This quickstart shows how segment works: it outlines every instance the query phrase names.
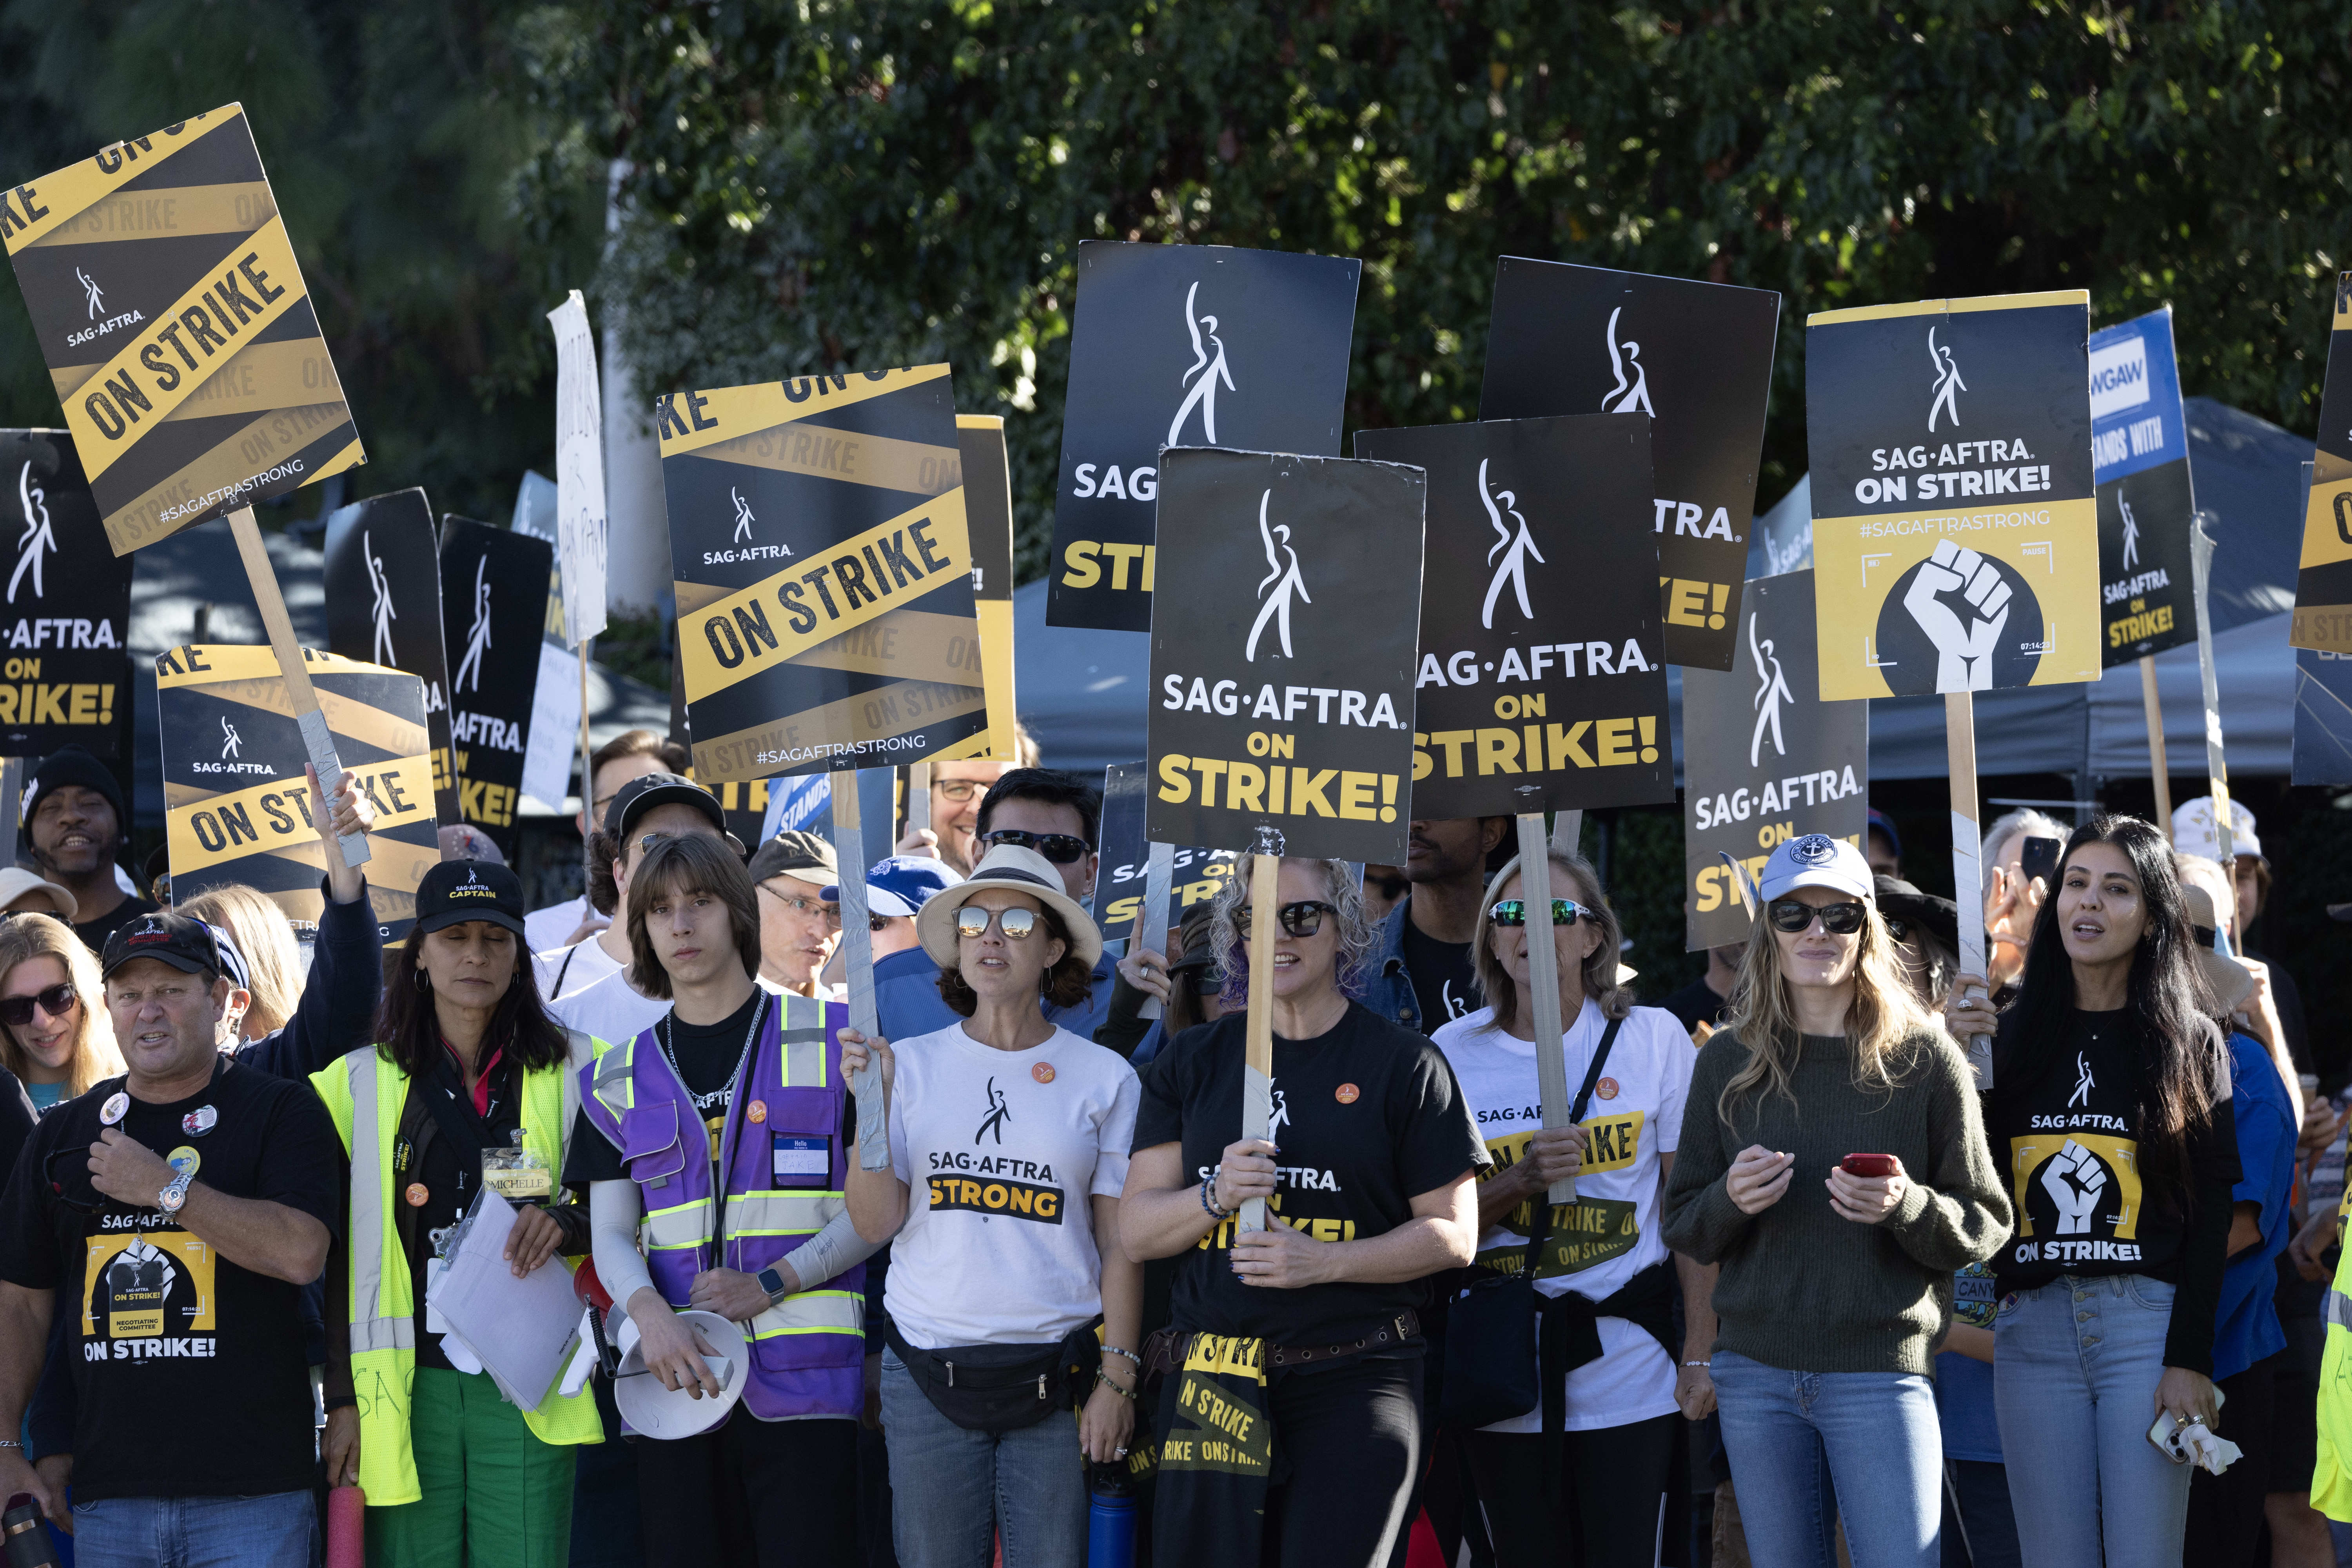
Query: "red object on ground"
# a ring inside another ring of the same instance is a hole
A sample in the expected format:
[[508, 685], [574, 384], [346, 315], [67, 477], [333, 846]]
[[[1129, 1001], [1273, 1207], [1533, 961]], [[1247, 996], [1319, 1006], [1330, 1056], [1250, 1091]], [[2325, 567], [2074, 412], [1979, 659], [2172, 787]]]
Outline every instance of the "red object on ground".
[[325, 1568], [365, 1568], [364, 1527], [365, 1493], [357, 1484], [331, 1488], [327, 1498]]
[[1406, 1568], [1448, 1568], [1442, 1548], [1426, 1511], [1417, 1512], [1411, 1525]]

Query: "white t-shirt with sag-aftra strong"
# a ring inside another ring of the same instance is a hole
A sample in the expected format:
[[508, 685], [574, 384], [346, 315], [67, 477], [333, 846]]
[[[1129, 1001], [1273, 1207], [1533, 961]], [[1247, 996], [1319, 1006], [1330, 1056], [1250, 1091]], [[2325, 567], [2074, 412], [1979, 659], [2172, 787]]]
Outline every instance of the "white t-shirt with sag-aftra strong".
[[[1574, 1204], [1553, 1211], [1551, 1260], [1538, 1269], [1535, 1289], [1549, 1297], [1570, 1291], [1593, 1301], [1604, 1300], [1668, 1254], [1660, 1233], [1661, 1155], [1675, 1152], [1696, 1052], [1675, 1016], [1660, 1008], [1633, 1007], [1620, 1029], [1581, 1121], [1591, 1136]], [[1518, 1162], [1543, 1122], [1535, 1046], [1495, 1028], [1491, 1007], [1441, 1027], [1432, 1038], [1452, 1066], [1493, 1164], [1478, 1173], [1482, 1184]], [[1565, 1426], [1572, 1431], [1611, 1427], [1676, 1412], [1675, 1363], [1648, 1331], [1622, 1318], [1598, 1319], [1602, 1356], [1568, 1373]], [[1478, 1262], [1517, 1270], [1524, 1256], [1534, 1218], [1531, 1200], [1503, 1215], [1478, 1237]], [[1608, 1021], [1589, 998], [1562, 1039], [1570, 1095], [1582, 1084]], [[1542, 1430], [1539, 1408], [1485, 1430], [1528, 1434]]]

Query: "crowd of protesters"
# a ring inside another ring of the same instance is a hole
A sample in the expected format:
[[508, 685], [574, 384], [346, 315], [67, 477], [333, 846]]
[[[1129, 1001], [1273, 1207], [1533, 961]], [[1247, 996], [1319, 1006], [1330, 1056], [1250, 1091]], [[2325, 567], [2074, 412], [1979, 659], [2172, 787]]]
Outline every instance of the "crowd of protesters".
[[[2352, 1415], [2321, 1395], [2352, 1089], [2321, 1087], [2294, 979], [2244, 945], [2272, 884], [2251, 815], [2191, 801], [2169, 824], [2011, 814], [1985, 837], [1983, 907], [1964, 910], [1903, 879], [1897, 828], [1875, 811], [1859, 845], [1811, 835], [1780, 845], [1748, 888], [1754, 927], [1656, 1007], [1635, 1002], [1607, 888], [1581, 857], [1549, 851], [1549, 952], [1504, 818], [1412, 822], [1403, 867], [1282, 860], [1270, 932], [1254, 931], [1247, 855], [1172, 927], [1165, 951], [1113, 952], [1093, 911], [1101, 801], [1086, 782], [1021, 762], [939, 764], [929, 818], [866, 872], [876, 1027], [849, 1027], [839, 867], [823, 834], [788, 830], [747, 848], [670, 742], [634, 731], [590, 758], [583, 896], [539, 911], [480, 834], [447, 843], [390, 948], [363, 875], [328, 847], [373, 825], [363, 795], [310, 785], [326, 873], [308, 940], [251, 888], [159, 903], [120, 878], [124, 805], [109, 769], [73, 751], [44, 761], [26, 798], [29, 860], [0, 883], [0, 1489], [37, 1500], [63, 1552], [89, 1564], [315, 1562], [324, 1488], [362, 1489], [366, 1551], [381, 1564], [761, 1563], [1057, 1568], [1087, 1563], [1090, 1491], [1133, 1502], [1143, 1563], [1691, 1564], [2334, 1563], [2326, 1505], [2352, 1512]], [[484, 1204], [512, 1207], [506, 1265], [575, 1271], [601, 1373], [519, 1404], [433, 1300], [454, 1237]], [[1535, 1010], [1542, 965], [1557, 984], [1569, 1116], [1547, 1117]], [[1271, 996], [1272, 1081], [1248, 1081], [1244, 1013], [1253, 985]], [[1962, 967], [1961, 920], [1982, 921], [1986, 973]], [[1270, 1136], [1242, 1138], [1244, 1102], [1263, 1094]]]

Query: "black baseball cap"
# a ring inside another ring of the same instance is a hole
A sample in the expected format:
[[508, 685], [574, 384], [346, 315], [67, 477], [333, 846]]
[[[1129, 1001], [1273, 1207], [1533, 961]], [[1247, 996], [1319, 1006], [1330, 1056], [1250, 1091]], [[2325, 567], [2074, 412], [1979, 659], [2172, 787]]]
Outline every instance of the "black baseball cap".
[[676, 803], [691, 805], [701, 811], [719, 832], [726, 833], [725, 815], [719, 798], [705, 787], [679, 774], [655, 772], [639, 776], [623, 786], [607, 808], [604, 828], [617, 842], [625, 843], [634, 822], [646, 812], [658, 805]]
[[502, 865], [482, 860], [453, 860], [433, 864], [420, 879], [415, 898], [416, 932], [427, 933], [468, 921], [488, 921], [523, 937], [525, 907], [522, 885], [514, 872]]
[[161, 910], [145, 914], [115, 930], [108, 938], [101, 958], [101, 978], [109, 977], [124, 964], [136, 959], [152, 958], [189, 974], [220, 975], [225, 970], [212, 928], [203, 921], [171, 910]]

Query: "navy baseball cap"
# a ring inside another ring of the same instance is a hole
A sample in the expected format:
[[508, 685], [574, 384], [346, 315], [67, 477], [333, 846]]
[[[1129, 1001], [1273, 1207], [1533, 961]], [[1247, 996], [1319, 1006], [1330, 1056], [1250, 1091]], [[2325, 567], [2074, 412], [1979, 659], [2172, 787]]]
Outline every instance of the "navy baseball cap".
[[226, 972], [212, 927], [201, 921], [172, 910], [159, 910], [142, 915], [116, 930], [109, 936], [101, 959], [101, 978], [110, 977], [123, 963], [150, 957], [188, 974], [219, 975]]
[[635, 778], [622, 787], [607, 808], [604, 828], [618, 841], [625, 843], [633, 822], [646, 811], [664, 804], [691, 805], [706, 816], [715, 829], [726, 833], [725, 815], [720, 801], [712, 792], [690, 779], [670, 773], [653, 773]]
[[[929, 856], [890, 857], [871, 866], [867, 873], [868, 913], [877, 917], [911, 918], [933, 896], [963, 879], [941, 861]], [[821, 897], [827, 901], [839, 901], [838, 884], [823, 888]]]
[[466, 921], [486, 921], [509, 930], [520, 939], [524, 934], [524, 893], [519, 878], [507, 867], [485, 860], [446, 860], [431, 866], [420, 880], [415, 897], [416, 931], [426, 934]]
[[1866, 820], [1868, 828], [1874, 828], [1885, 834], [1888, 840], [1892, 852], [1899, 859], [1903, 852], [1901, 839], [1891, 818], [1875, 807], [1868, 809]]

